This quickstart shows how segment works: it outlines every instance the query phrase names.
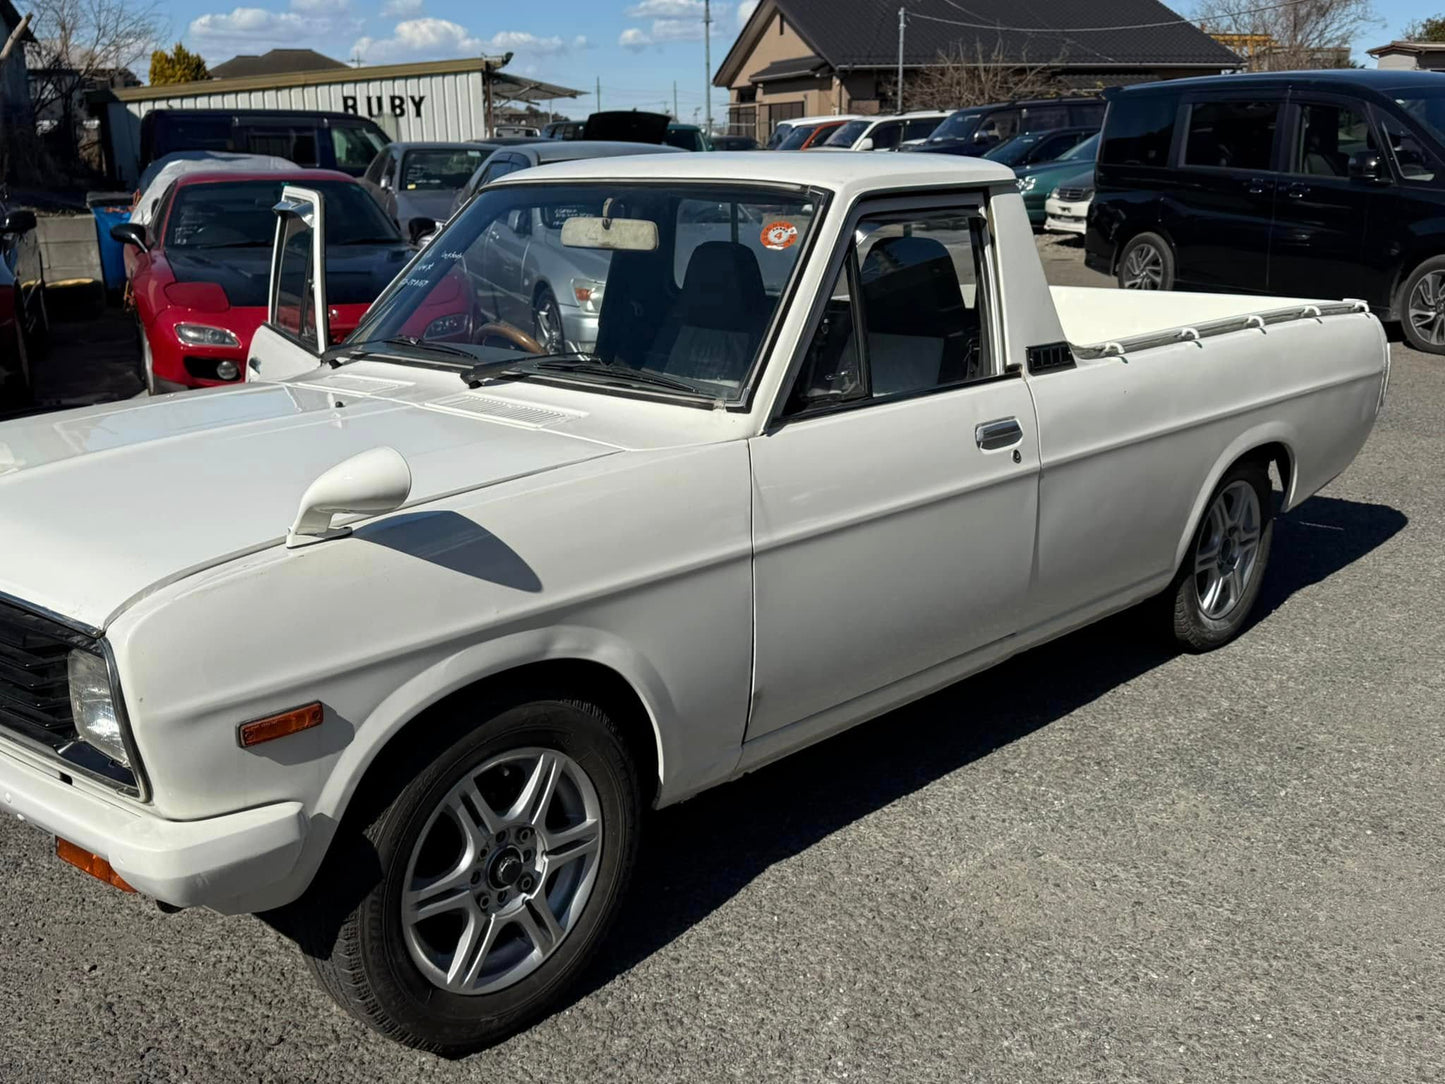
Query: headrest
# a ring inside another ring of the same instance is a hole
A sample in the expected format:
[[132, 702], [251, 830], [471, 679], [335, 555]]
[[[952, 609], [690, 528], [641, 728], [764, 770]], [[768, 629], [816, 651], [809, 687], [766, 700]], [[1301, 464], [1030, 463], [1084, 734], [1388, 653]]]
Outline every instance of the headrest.
[[682, 318], [685, 325], [716, 330], [751, 331], [756, 329], [767, 308], [766, 294], [756, 256], [744, 245], [726, 241], [709, 241], [698, 246], [689, 260], [682, 291]]

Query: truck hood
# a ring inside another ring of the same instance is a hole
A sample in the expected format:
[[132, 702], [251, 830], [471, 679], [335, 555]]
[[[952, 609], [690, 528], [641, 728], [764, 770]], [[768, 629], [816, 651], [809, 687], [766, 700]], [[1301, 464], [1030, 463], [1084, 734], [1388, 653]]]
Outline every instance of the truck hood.
[[524, 428], [446, 408], [445, 401], [408, 403], [292, 384], [260, 384], [193, 392], [0, 423], [0, 593], [101, 630], [130, 602], [166, 582], [247, 552], [282, 543], [303, 491], [319, 474], [349, 457], [378, 446], [392, 446], [408, 460], [414, 481], [408, 505], [609, 454], [614, 447], [558, 432]]

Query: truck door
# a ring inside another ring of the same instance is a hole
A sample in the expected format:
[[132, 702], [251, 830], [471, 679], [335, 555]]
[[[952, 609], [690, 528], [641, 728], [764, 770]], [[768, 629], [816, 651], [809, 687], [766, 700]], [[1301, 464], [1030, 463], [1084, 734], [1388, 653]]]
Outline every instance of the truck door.
[[310, 371], [320, 365], [320, 355], [330, 346], [325, 281], [325, 209], [322, 195], [314, 190], [286, 185], [276, 206], [277, 224], [272, 259], [267, 319], [253, 337], [249, 353], [247, 380], [278, 381]]
[[750, 442], [754, 484], [755, 686], [748, 740], [866, 697], [897, 698], [902, 689], [956, 675], [966, 655], [1015, 633], [1020, 601], [1027, 597], [1032, 560], [1038, 478], [1038, 443], [1032, 405], [1024, 381], [1005, 367], [984, 260], [987, 230], [976, 203], [953, 198], [877, 201], [854, 212], [843, 250], [832, 254], [831, 290], [816, 301], [812, 330], [792, 384], [767, 431]]

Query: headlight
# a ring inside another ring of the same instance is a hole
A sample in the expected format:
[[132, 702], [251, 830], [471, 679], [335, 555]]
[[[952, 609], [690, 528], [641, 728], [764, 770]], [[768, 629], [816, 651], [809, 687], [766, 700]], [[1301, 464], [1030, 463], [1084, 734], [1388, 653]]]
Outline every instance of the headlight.
[[240, 347], [239, 340], [234, 333], [226, 329], [196, 324], [176, 324], [175, 329], [176, 335], [181, 342], [189, 345], [223, 347]]
[[1030, 175], [1022, 178], [1018, 182], [1018, 188], [1021, 193], [1026, 193], [1031, 191], [1037, 186], [1037, 177]]
[[1085, 188], [1080, 198], [1080, 201], [1091, 201], [1095, 193], [1093, 188]]
[[572, 289], [578, 305], [585, 311], [591, 313], [599, 312], [604, 295], [605, 283], [600, 281], [582, 278], [576, 278], [571, 280]]
[[422, 337], [424, 340], [439, 339], [466, 333], [468, 329], [468, 314], [462, 313], [439, 317], [429, 323]]
[[87, 743], [126, 768], [131, 767], [112, 693], [108, 666], [105, 658], [80, 650], [72, 650], [69, 656], [68, 671], [73, 720], [78, 734]]

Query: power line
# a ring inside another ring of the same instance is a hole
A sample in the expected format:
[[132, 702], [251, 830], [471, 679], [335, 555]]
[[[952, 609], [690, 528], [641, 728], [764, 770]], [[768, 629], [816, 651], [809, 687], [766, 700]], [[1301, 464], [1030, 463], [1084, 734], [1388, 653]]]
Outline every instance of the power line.
[[[1179, 25], [1195, 25], [1191, 19], [1183, 18], [1159, 22], [1089, 27], [1061, 27], [1057, 28], [1008, 26], [991, 23], [958, 21], [921, 13], [910, 9], [907, 15], [928, 21], [968, 28], [1032, 34], [1044, 33], [1059, 36], [1083, 32], [1111, 32], [1131, 30], [1160, 28]], [[1233, 19], [1246, 15], [1300, 6], [1308, 0], [1284, 0], [1284, 2], [1233, 12], [1226, 13], [1228, 18]], [[956, 7], [968, 14], [976, 14], [950, 2], [950, 6]]]

